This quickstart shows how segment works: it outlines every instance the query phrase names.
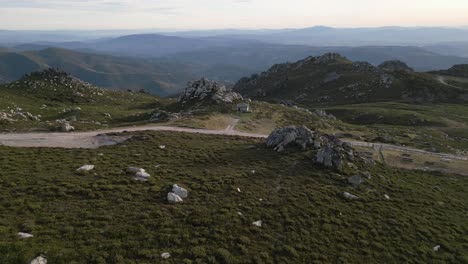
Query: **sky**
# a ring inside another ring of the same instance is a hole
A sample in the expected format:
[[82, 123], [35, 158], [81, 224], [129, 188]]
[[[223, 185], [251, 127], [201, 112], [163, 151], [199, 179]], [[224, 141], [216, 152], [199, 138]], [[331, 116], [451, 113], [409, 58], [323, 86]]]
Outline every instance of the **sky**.
[[468, 0], [0, 0], [0, 29], [24, 29], [47, 30], [78, 29], [90, 30], [105, 29], [169, 29], [182, 30], [205, 29], [224, 29], [229, 28], [248, 29], [299, 28], [321, 25], [336, 27], [418, 26], [468, 26]]

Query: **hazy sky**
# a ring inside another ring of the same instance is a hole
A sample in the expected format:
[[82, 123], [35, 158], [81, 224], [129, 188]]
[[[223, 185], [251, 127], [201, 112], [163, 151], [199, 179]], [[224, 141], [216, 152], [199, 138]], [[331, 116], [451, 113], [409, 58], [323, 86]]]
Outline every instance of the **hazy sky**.
[[395, 26], [457, 26], [468, 25], [468, 0], [0, 0], [0, 29], [169, 29], [204, 29], [227, 28], [277, 28], [306, 27], [316, 25], [322, 25], [338, 27], [370, 27], [390, 25]]

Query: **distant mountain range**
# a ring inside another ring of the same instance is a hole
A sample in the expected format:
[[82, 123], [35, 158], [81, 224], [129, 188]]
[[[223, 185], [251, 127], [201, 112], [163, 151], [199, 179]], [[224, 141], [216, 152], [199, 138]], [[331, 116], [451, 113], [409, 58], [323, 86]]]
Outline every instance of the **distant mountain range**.
[[[417, 71], [435, 71], [449, 68], [457, 64], [468, 64], [468, 51], [467, 42], [468, 34], [462, 34], [467, 29], [433, 28], [398, 28], [394, 27], [380, 28], [338, 29], [323, 27], [314, 27], [305, 29], [262, 30], [223, 30], [176, 32], [161, 34], [137, 34], [114, 37], [119, 31], [68, 32], [64, 31], [44, 32], [27, 31], [23, 32], [0, 31], [0, 43], [8, 36], [21, 36], [31, 32], [31, 37], [39, 40], [0, 47], [0, 82], [13, 81], [32, 71], [52, 67], [58, 67], [84, 80], [100, 86], [118, 89], [144, 89], [156, 94], [164, 96], [175, 94], [182, 90], [188, 80], [204, 77], [216, 80], [230, 86], [242, 77], [267, 70], [271, 65], [297, 61], [310, 56], [316, 56], [326, 53], [339, 53], [353, 61], [366, 61], [376, 66], [385, 61], [401, 60]], [[422, 47], [412, 46], [402, 46], [402, 42], [411, 43], [416, 39], [425, 39], [429, 36], [434, 41]], [[317, 41], [331, 46], [313, 46]], [[51, 37], [50, 41], [43, 41], [47, 36]], [[63, 41], [57, 41], [61, 35]]]

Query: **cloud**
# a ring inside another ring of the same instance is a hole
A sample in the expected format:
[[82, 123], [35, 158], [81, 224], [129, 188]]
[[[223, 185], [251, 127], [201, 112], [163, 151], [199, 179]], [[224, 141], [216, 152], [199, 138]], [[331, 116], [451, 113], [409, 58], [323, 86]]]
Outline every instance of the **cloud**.
[[168, 5], [169, 1], [139, 0], [69, 0], [65, 1], [61, 0], [0, 0], [0, 8], [42, 9], [55, 10], [76, 10], [102, 12], [142, 12], [146, 11], [172, 12], [176, 11], [176, 7], [172, 5]]

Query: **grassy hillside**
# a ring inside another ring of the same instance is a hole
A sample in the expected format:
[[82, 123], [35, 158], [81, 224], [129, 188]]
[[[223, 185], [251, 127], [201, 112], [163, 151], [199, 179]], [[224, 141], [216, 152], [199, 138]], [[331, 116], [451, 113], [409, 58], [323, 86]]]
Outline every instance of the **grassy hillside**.
[[[355, 189], [345, 183], [345, 175], [314, 166], [304, 152], [279, 154], [264, 148], [262, 141], [220, 136], [191, 135], [168, 132], [165, 133], [138, 133], [131, 141], [120, 146], [106, 147], [95, 150], [25, 149], [0, 147], [0, 158], [3, 168], [0, 172], [1, 199], [0, 208], [0, 263], [26, 263], [39, 254], [45, 254], [50, 263], [160, 263], [163, 251], [172, 255], [165, 263], [341, 263], [417, 262], [464, 263], [468, 261], [466, 234], [468, 230], [464, 209], [468, 202], [468, 178], [456, 176], [397, 170], [379, 166], [367, 168], [373, 177]], [[169, 186], [175, 183], [189, 189], [189, 197], [180, 204], [169, 204], [165, 198]], [[132, 176], [121, 172], [128, 166], [142, 166], [153, 176], [147, 183], [135, 182]], [[90, 173], [81, 175], [74, 172], [82, 164], [93, 164], [97, 167]], [[20, 241], [15, 234], [20, 231], [32, 233], [35, 237]], [[355, 201], [347, 201], [340, 195], [346, 191], [361, 197]], [[260, 220], [264, 223], [261, 228], [251, 223]], [[437, 244], [441, 246], [439, 252], [432, 251]], [[167, 146], [163, 151], [157, 147], [163, 144]]]
[[393, 70], [381, 67], [375, 67], [365, 62], [353, 62], [338, 54], [330, 53], [317, 57], [310, 57], [297, 62], [276, 65], [259, 75], [254, 75], [249, 78], [243, 78], [234, 86], [235, 90], [249, 97], [276, 102], [287, 100], [306, 106], [348, 104], [370, 102], [398, 101], [407, 102], [443, 102], [466, 103], [468, 98], [466, 90], [443, 84], [435, 77], [429, 74], [413, 72], [409, 70], [399, 70], [400, 61]]
[[172, 102], [170, 99], [162, 99], [148, 94], [123, 91], [113, 91], [96, 87], [73, 77], [63, 72], [50, 70], [33, 73], [24, 77], [18, 81], [10, 84], [0, 85], [0, 112], [19, 112], [23, 114], [29, 113], [35, 116], [41, 116], [37, 121], [27, 118], [14, 118], [14, 121], [0, 120], [0, 131], [6, 131], [17, 130], [21, 131], [28, 130], [49, 130], [53, 128], [57, 119], [66, 119], [71, 121], [77, 130], [85, 130], [103, 128], [111, 126], [121, 126], [126, 124], [142, 122], [144, 120], [133, 120], [134, 115], [149, 114], [156, 108]]

